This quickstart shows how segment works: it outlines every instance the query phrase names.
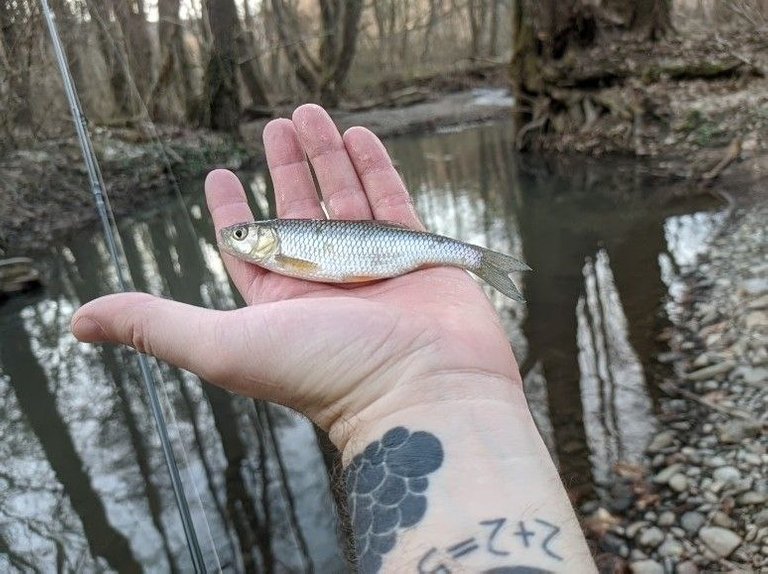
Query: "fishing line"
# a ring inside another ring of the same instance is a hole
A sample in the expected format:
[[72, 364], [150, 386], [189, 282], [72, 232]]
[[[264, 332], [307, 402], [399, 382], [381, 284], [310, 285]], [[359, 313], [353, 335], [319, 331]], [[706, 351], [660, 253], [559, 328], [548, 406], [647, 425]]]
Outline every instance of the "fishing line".
[[[87, 121], [81, 106], [55, 22], [55, 16], [51, 10], [47, 0], [40, 0], [55, 55], [86, 166], [91, 192], [94, 199], [109, 252], [114, 264], [120, 289], [127, 292], [131, 283], [129, 273], [124, 263], [125, 257], [116, 228], [115, 220], [106, 195], [103, 179], [87, 128]], [[205, 564], [189, 508], [158, 395], [157, 386], [148, 360], [145, 355], [137, 353], [137, 358], [142, 378], [149, 398], [150, 408], [160, 439], [162, 450], [169, 473], [187, 544], [195, 572], [200, 573], [205, 572]]]

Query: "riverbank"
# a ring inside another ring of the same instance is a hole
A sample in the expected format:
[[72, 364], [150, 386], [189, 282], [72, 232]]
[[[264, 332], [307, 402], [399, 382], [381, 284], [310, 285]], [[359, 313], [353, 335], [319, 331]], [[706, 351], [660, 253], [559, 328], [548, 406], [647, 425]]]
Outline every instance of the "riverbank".
[[616, 467], [617, 492], [624, 493], [624, 500], [603, 501], [607, 508], [589, 509], [591, 516], [584, 521], [588, 531], [597, 538], [602, 570], [614, 572], [626, 568], [637, 574], [760, 571], [768, 568], [768, 406], [768, 233], [765, 224], [768, 208], [763, 198], [736, 209], [701, 258], [681, 271], [682, 283], [667, 303], [674, 325], [659, 335], [668, 347], [656, 360], [671, 367], [672, 375], [660, 386], [666, 395], [660, 400], [659, 418], [662, 426], [648, 444], [645, 464]]
[[[113, 210], [118, 218], [152, 206], [175, 193], [175, 185], [186, 178], [201, 177], [214, 167], [239, 168], [245, 164], [258, 165], [264, 161], [261, 133], [268, 119], [245, 123], [241, 128], [242, 141], [236, 141], [223, 135], [203, 130], [183, 130], [149, 126], [144, 131], [123, 129], [96, 129], [92, 135]], [[0, 178], [5, 190], [0, 196], [0, 255], [27, 255], [42, 250], [54, 240], [93, 223], [97, 218], [78, 142], [72, 138], [42, 142], [33, 149], [13, 152], [0, 160]], [[484, 88], [433, 96], [422, 102], [408, 106], [352, 112], [339, 110], [332, 112], [341, 129], [356, 125], [365, 125], [384, 138], [408, 133], [425, 132], [509, 117], [512, 102], [503, 89]], [[284, 109], [282, 115], [290, 116], [290, 109]]]

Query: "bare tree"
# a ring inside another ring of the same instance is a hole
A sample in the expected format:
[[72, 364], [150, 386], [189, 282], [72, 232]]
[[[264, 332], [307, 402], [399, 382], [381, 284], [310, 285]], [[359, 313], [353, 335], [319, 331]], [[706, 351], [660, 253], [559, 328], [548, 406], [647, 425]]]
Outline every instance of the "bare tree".
[[214, 129], [236, 132], [240, 113], [240, 100], [237, 87], [236, 37], [239, 26], [234, 0], [207, 0], [207, 10], [212, 36], [212, 44], [207, 64], [203, 88], [204, 96], [203, 123]]
[[655, 41], [665, 37], [672, 29], [671, 13], [672, 9], [672, 0], [604, 0], [604, 7], [612, 11], [623, 20], [625, 26], [631, 31], [643, 39]]
[[158, 0], [158, 32], [160, 52], [160, 65], [149, 96], [149, 105], [153, 118], [172, 121], [190, 117], [195, 107], [195, 94], [190, 61], [184, 43], [184, 29], [179, 14], [180, 0]]
[[319, 0], [321, 19], [321, 36], [318, 57], [312, 56], [302, 39], [296, 14], [285, 0], [271, 0], [273, 10], [277, 23], [277, 29], [286, 54], [294, 68], [298, 79], [313, 96], [318, 97], [324, 106], [337, 106], [350, 67], [355, 54], [356, 43], [363, 0]]
[[123, 46], [133, 81], [139, 93], [143, 98], [148, 95], [152, 83], [153, 59], [150, 39], [146, 21], [146, 16], [144, 8], [144, 0], [109, 0], [121, 34]]

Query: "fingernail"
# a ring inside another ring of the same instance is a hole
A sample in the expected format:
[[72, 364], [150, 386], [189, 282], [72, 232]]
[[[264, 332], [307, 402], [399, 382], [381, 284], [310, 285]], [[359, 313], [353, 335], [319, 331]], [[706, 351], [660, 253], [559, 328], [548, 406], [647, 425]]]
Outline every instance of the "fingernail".
[[75, 337], [82, 342], [97, 342], [107, 340], [106, 334], [103, 328], [94, 320], [88, 317], [77, 317], [72, 321], [71, 329]]

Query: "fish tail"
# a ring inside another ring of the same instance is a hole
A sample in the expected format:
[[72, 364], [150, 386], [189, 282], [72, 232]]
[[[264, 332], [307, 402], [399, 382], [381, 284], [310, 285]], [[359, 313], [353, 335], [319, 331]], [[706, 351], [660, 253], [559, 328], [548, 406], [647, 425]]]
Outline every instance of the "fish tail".
[[510, 273], [517, 271], [527, 271], [532, 269], [529, 266], [514, 257], [501, 253], [480, 247], [482, 256], [480, 266], [475, 272], [481, 278], [500, 292], [516, 301], [525, 302], [524, 297], [511, 278]]

